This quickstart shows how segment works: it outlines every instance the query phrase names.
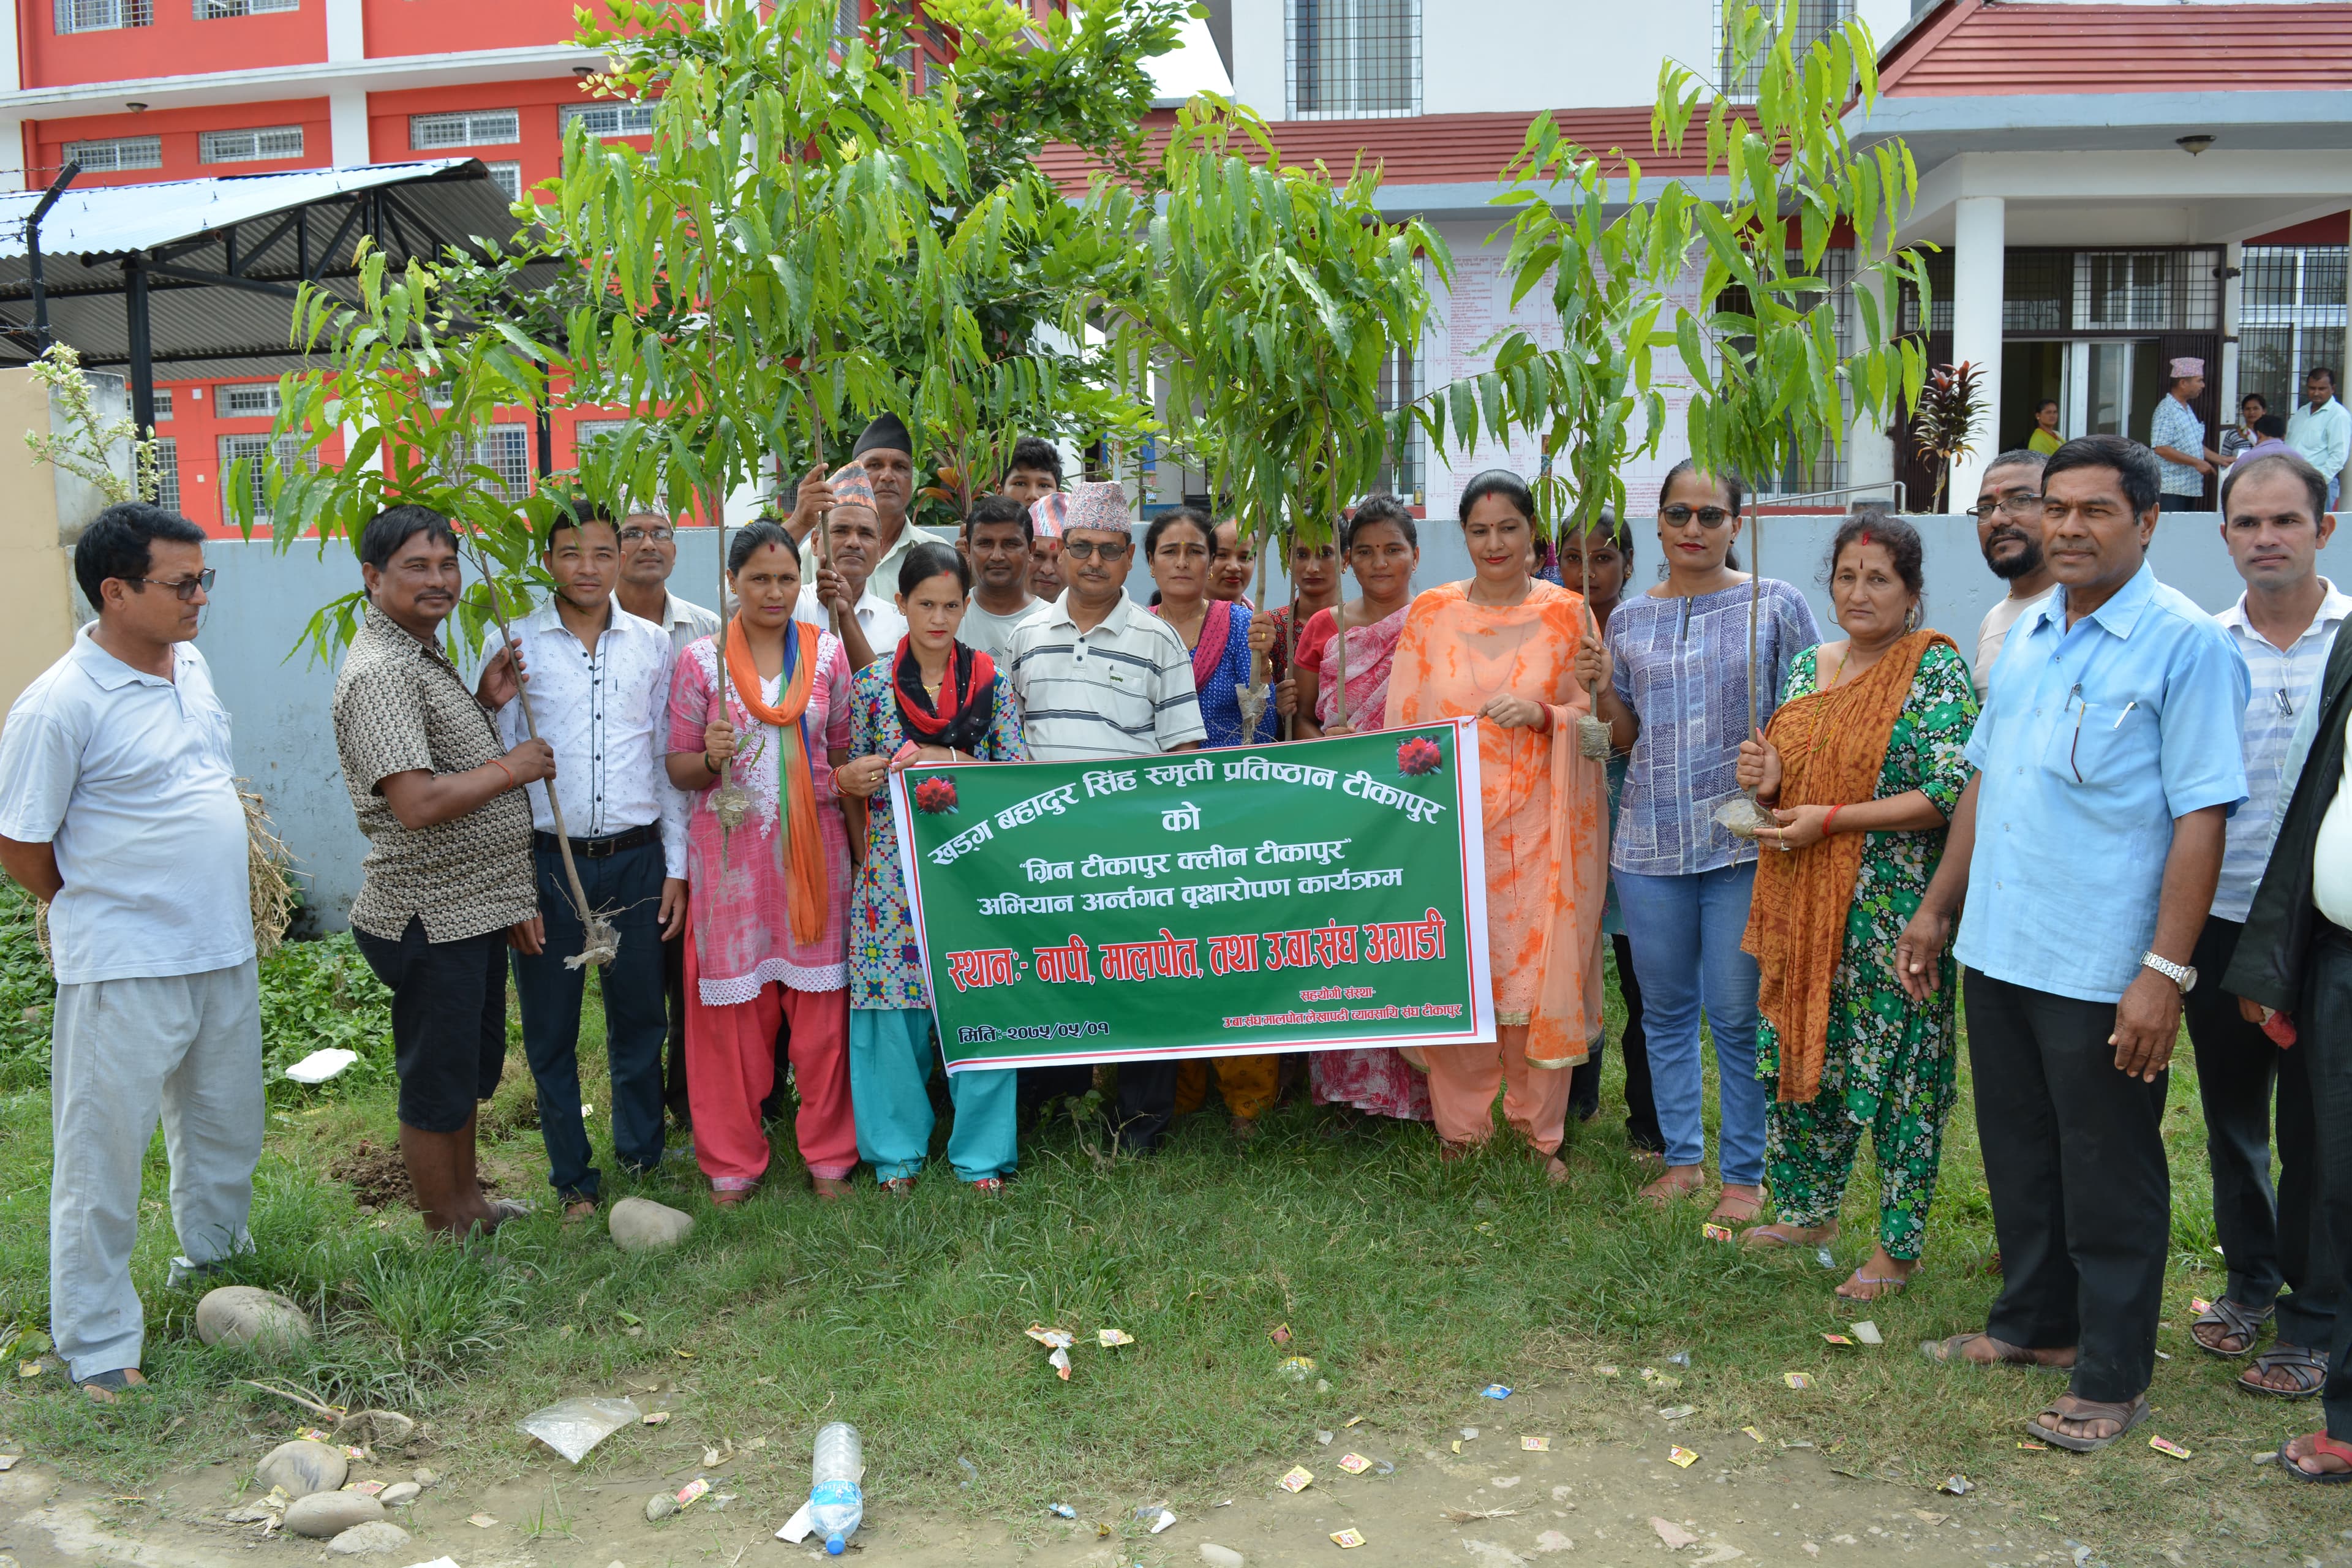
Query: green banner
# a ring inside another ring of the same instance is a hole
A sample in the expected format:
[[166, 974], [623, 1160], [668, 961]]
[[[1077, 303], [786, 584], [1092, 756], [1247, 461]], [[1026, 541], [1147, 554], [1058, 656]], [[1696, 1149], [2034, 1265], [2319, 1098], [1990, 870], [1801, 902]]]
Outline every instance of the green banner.
[[1412, 730], [1159, 757], [913, 768], [893, 775], [891, 800], [912, 913], [950, 1071], [1069, 1062], [1211, 1056], [1377, 1045], [1465, 1044], [1496, 1038], [1486, 933], [1477, 743], [1472, 721], [1453, 721]]

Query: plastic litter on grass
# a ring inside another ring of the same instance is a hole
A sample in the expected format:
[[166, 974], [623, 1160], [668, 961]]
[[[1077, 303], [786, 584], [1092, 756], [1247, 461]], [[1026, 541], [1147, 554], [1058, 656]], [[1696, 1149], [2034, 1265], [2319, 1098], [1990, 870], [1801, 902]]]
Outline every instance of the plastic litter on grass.
[[2162, 1436], [2151, 1436], [2148, 1445], [2152, 1449], [2178, 1459], [2186, 1460], [2191, 1458], [2192, 1450]]
[[1507, 1400], [1513, 1391], [1511, 1387], [1496, 1384], [1488, 1385], [1480, 1391], [1480, 1396], [1497, 1401]]
[[1883, 1336], [1873, 1320], [1852, 1323], [1850, 1328], [1854, 1339], [1864, 1345], [1877, 1346], [1884, 1344]]
[[1303, 1384], [1316, 1372], [1317, 1363], [1311, 1357], [1290, 1357], [1278, 1363], [1277, 1372], [1288, 1381], [1294, 1384]]
[[1097, 1331], [1097, 1339], [1099, 1346], [1106, 1349], [1136, 1343], [1133, 1337], [1123, 1331], [1113, 1328], [1105, 1328]]
[[1342, 1457], [1338, 1462], [1339, 1468], [1350, 1475], [1360, 1475], [1372, 1467], [1372, 1461], [1358, 1454], [1351, 1452]]
[[1338, 1546], [1343, 1549], [1358, 1547], [1366, 1543], [1366, 1538], [1352, 1527], [1331, 1532], [1329, 1539]]
[[1782, 1380], [1785, 1385], [1792, 1390], [1806, 1391], [1812, 1389], [1815, 1385], [1813, 1378], [1810, 1374], [1800, 1372], [1790, 1372], [1783, 1373]]
[[1695, 1451], [1689, 1450], [1679, 1446], [1670, 1447], [1668, 1458], [1671, 1462], [1679, 1468], [1687, 1468], [1697, 1460], [1700, 1456]]
[[1303, 1467], [1295, 1467], [1280, 1478], [1277, 1484], [1283, 1490], [1296, 1495], [1313, 1483], [1313, 1473]]
[[1525, 1451], [1549, 1452], [1550, 1447], [1549, 1436], [1525, 1435], [1520, 1438], [1520, 1448]]

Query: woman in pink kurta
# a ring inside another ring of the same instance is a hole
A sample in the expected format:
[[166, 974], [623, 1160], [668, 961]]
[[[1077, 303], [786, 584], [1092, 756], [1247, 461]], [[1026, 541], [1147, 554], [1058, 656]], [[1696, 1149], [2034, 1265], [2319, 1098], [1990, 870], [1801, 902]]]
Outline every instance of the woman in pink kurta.
[[[794, 1128], [800, 1153], [821, 1196], [840, 1196], [857, 1161], [847, 1069], [847, 971], [845, 924], [852, 889], [847, 837], [833, 773], [849, 748], [851, 670], [834, 636], [792, 621], [800, 585], [797, 556], [782, 529], [761, 521], [730, 542], [730, 584], [740, 605], [723, 650], [712, 637], [693, 642], [679, 658], [671, 689], [668, 767], [672, 782], [693, 795], [688, 841], [689, 927], [686, 955], [688, 1085], [697, 1158], [719, 1203], [741, 1202], [766, 1171], [771, 1152], [758, 1109], [774, 1086], [774, 1037], [785, 1019], [799, 1108]], [[721, 821], [718, 763], [730, 763], [731, 781], [748, 798], [743, 817], [731, 830]]]

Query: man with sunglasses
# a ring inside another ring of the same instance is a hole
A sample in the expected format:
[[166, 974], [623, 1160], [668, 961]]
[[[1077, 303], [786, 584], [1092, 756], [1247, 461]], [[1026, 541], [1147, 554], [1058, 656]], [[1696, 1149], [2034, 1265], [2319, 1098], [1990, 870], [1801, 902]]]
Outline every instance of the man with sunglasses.
[[[2313, 733], [2296, 735], [2352, 600], [2316, 571], [2316, 555], [2334, 531], [2323, 478], [2304, 458], [2283, 449], [2232, 464], [2221, 482], [2222, 541], [2247, 587], [2238, 603], [2217, 617], [2252, 673], [2242, 733], [2250, 799], [2229, 821], [2221, 878], [2191, 963], [2217, 983], [2191, 993], [2185, 1006], [2207, 1129], [2216, 1233], [2229, 1270], [2228, 1286], [2189, 1328], [2206, 1352], [2231, 1360], [2252, 1352], [2264, 1323], [2275, 1316], [2276, 1340], [2237, 1381], [2246, 1391], [2299, 1399], [2318, 1394], [2326, 1378], [2342, 1286], [2318, 1227], [2319, 1177], [2309, 1050], [2282, 1050], [2218, 980], [2231, 965]], [[2273, 1100], [2275, 1093], [2280, 1182], [2272, 1183]]]
[[202, 530], [175, 513], [142, 502], [110, 506], [89, 525], [75, 546], [75, 576], [98, 616], [15, 702], [0, 732], [0, 866], [48, 908], [56, 994], [52, 1032], [51, 1333], [74, 1383], [102, 1403], [142, 1384], [143, 1311], [131, 1278], [145, 1152], [161, 1118], [170, 1163], [172, 1215], [183, 1253], [170, 1268], [174, 1286], [252, 1247], [247, 1231], [265, 1116], [246, 819], [229, 745], [230, 722], [194, 644], [215, 574], [204, 565]]
[[1937, 961], [1965, 900], [1954, 953], [1962, 970], [1979, 1139], [2005, 1277], [1984, 1329], [1923, 1346], [1932, 1361], [2071, 1368], [2071, 1389], [2026, 1423], [2035, 1440], [2083, 1452], [2105, 1447], [2145, 1420], [2170, 1233], [2169, 1179], [2161, 1126], [2168, 1065], [2185, 1000], [2200, 984], [2193, 958], [2221, 867], [2225, 820], [2248, 796], [2239, 735], [2250, 687], [2245, 666], [2219, 626], [2179, 592], [2157, 583], [2145, 553], [2160, 515], [2158, 461], [2147, 448], [2115, 436], [2091, 436], [2065, 443], [2043, 468], [2043, 544], [2058, 590], [2015, 626], [1990, 673], [1988, 700], [1965, 753], [1977, 770], [1953, 814], [1943, 861], [1895, 946], [1896, 978], [1916, 1001], [1935, 991]]
[[[1059, 601], [1042, 606], [1013, 631], [1004, 668], [1020, 701], [1029, 754], [1035, 761], [1066, 761], [1111, 756], [1150, 756], [1197, 749], [1206, 738], [1194, 686], [1191, 653], [1172, 626], [1129, 600], [1124, 590], [1136, 551], [1124, 490], [1113, 483], [1084, 483], [1071, 493], [1059, 560], [1066, 586]], [[1178, 1061], [1124, 1061], [1119, 1068], [1117, 1140], [1131, 1152], [1150, 1152], [1173, 1118]]]
[[2008, 595], [1987, 612], [1979, 626], [1972, 680], [1980, 704], [1985, 697], [1989, 676], [2010, 630], [2020, 618], [2048, 597], [2055, 584], [2043, 552], [2041, 483], [2046, 457], [2042, 452], [2021, 448], [1999, 454], [1982, 475], [1978, 500], [1972, 510], [1980, 547], [1990, 570], [2009, 584]]

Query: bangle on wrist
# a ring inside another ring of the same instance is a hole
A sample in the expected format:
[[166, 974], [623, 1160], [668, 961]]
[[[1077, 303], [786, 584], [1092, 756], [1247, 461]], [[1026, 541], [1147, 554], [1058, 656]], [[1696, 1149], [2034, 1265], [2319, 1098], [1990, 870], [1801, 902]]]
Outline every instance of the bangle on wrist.
[[491, 763], [507, 777], [507, 787], [510, 789], [519, 787], [519, 783], [503, 758], [494, 758]]
[[720, 764], [713, 761], [707, 747], [700, 756], [707, 772], [714, 777], [719, 776], [721, 771]]
[[1830, 807], [1824, 818], [1822, 829], [1824, 838], [1833, 831], [1832, 826], [1836, 815], [1843, 807], [1843, 802]]

